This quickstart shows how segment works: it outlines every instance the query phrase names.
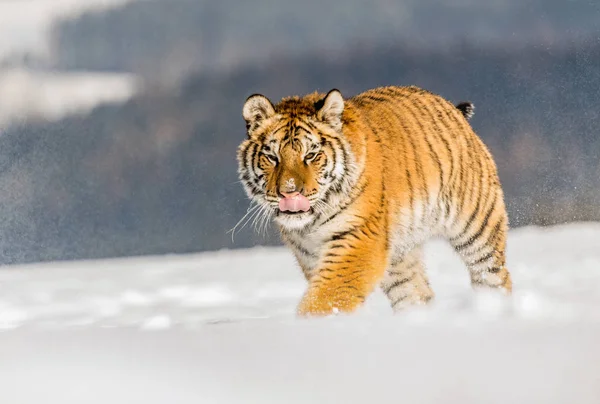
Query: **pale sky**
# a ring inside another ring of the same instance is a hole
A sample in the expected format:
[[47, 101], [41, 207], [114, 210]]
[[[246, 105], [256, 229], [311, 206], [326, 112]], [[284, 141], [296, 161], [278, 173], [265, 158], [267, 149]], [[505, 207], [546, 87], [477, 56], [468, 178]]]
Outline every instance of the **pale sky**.
[[46, 54], [48, 44], [46, 35], [52, 21], [60, 16], [75, 15], [85, 9], [109, 7], [127, 2], [132, 0], [0, 0], [0, 60], [10, 52], [28, 50], [41, 54]]

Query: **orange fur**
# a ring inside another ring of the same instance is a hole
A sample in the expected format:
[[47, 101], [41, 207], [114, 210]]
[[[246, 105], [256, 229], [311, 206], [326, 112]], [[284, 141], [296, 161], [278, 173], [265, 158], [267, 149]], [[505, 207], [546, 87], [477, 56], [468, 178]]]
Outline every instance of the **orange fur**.
[[[475, 134], [460, 109], [442, 98], [427, 91], [412, 86], [375, 88], [344, 101], [336, 89], [325, 96], [316, 93], [303, 97], [286, 98], [274, 106], [263, 96], [251, 96], [244, 107], [244, 117], [248, 124], [248, 138], [239, 148], [238, 156], [240, 177], [249, 196], [279, 223], [283, 240], [293, 251], [308, 281], [308, 289], [298, 308], [299, 315], [323, 315], [338, 311], [351, 312], [360, 306], [377, 285], [381, 286], [396, 311], [410, 304], [426, 303], [434, 297], [425, 272], [422, 255], [422, 244], [433, 236], [442, 236], [448, 239], [464, 260], [470, 272], [473, 285], [497, 288], [511, 292], [510, 276], [505, 266], [505, 246], [508, 221], [495, 164], [487, 148]], [[311, 212], [292, 215], [277, 211], [277, 203], [283, 189], [291, 185], [311, 200]]]

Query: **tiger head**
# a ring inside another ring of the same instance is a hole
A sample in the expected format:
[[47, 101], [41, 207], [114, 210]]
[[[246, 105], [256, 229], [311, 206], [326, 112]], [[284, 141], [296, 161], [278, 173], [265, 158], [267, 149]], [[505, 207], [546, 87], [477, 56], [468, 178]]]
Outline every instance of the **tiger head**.
[[342, 133], [344, 105], [344, 100], [339, 90], [332, 90], [325, 96], [314, 93], [305, 97], [289, 97], [274, 106], [265, 96], [256, 94], [249, 97], [243, 108], [243, 116], [246, 122], [247, 138], [238, 149], [239, 176], [249, 198], [263, 208], [284, 229], [301, 230], [332, 209], [335, 202], [335, 193], [342, 191], [348, 166], [352, 164], [350, 148]]

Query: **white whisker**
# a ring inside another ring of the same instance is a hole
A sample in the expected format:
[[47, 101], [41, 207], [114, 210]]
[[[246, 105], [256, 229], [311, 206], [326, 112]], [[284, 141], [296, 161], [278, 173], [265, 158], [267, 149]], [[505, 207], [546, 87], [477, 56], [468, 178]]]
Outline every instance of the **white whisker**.
[[240, 224], [241, 223], [248, 217], [248, 218], [238, 230], [242, 230], [257, 212], [261, 205], [256, 205], [252, 206], [253, 201], [251, 204], [247, 210], [247, 212], [236, 224], [232, 229], [227, 232], [227, 233], [231, 232], [232, 236], [232, 242], [234, 242], [234, 235], [236, 230]]
[[327, 213], [325, 210], [334, 211], [335, 209], [329, 204], [321, 200], [319, 200], [315, 202], [315, 208], [319, 207], [321, 209], [320, 212], [323, 215]]
[[264, 213], [267, 208], [267, 206], [263, 205], [261, 205], [258, 215], [255, 216], [252, 222], [252, 227], [253, 225], [254, 230], [258, 232], [258, 225], [261, 221], [262, 217]]
[[271, 217], [272, 217], [273, 210], [270, 208], [268, 208], [265, 213], [264, 216], [264, 218], [261, 225], [261, 234], [263, 231], [265, 236], [266, 236]]

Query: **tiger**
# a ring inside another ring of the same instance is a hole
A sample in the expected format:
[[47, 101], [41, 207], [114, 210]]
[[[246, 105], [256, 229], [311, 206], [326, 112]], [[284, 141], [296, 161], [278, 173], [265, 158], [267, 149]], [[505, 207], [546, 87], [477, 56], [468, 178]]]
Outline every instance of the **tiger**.
[[506, 295], [511, 294], [512, 282], [505, 260], [508, 219], [496, 165], [489, 150], [475, 133], [467, 120], [473, 114], [474, 106], [468, 102], [455, 105], [438, 95], [416, 86], [387, 86], [371, 89], [345, 100], [339, 90], [284, 98], [275, 105], [264, 95], [254, 94], [247, 98], [242, 110], [247, 135], [237, 149], [238, 174], [248, 197], [276, 223], [284, 243], [293, 253], [309, 285], [295, 311], [301, 317], [355, 312], [378, 285], [388, 298], [394, 313], [414, 305], [428, 304], [434, 296], [424, 265], [423, 244], [433, 237], [445, 238], [460, 256], [468, 270], [473, 288], [496, 289]]

